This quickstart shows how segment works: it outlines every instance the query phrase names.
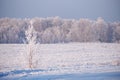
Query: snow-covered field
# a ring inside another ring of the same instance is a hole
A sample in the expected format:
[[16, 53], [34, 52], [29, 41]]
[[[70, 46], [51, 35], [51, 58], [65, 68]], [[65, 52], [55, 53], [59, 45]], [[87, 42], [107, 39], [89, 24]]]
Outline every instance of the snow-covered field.
[[120, 44], [114, 43], [71, 43], [67, 44], [41, 44], [35, 45], [38, 47], [37, 48], [33, 56], [34, 69], [29, 69], [28, 67], [27, 50], [27, 45], [25, 44], [0, 44], [0, 80], [81, 80], [79, 79], [86, 80], [104, 80], [102, 79], [109, 80], [120, 80]]

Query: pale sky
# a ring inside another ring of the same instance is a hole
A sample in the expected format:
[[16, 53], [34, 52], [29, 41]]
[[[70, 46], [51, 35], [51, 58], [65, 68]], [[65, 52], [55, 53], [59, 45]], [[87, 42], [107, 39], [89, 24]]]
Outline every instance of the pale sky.
[[91, 19], [93, 20], [99, 18], [97, 17], [101, 17], [107, 21], [120, 21], [120, 0], [0, 0], [0, 18], [8, 17], [13, 18], [26, 18], [43, 17], [51, 17], [58, 16], [62, 18], [74, 19], [85, 18]]

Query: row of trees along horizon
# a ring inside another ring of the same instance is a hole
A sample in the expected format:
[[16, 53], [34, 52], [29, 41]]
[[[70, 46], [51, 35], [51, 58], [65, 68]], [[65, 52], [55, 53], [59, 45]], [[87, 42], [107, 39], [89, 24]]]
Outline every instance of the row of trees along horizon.
[[38, 33], [36, 34], [37, 38], [36, 39], [37, 43], [61, 43], [78, 42], [99, 42], [116, 43], [120, 43], [120, 22], [108, 22], [104, 21], [104, 19], [99, 17], [97, 20], [93, 20], [87, 19], [82, 18], [78, 20], [76, 19], [64, 19], [59, 17], [55, 17], [41, 18], [36, 17], [36, 18], [29, 19], [25, 18], [26, 19], [8, 18], [0, 18], [0, 43], [27, 43], [26, 36], [25, 37], [25, 32], [30, 24], [30, 20], [32, 20], [34, 21], [33, 26], [35, 30]]

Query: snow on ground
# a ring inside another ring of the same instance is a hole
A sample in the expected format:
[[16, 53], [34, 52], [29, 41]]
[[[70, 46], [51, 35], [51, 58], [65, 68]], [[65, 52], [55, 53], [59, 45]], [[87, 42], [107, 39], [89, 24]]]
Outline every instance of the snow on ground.
[[[28, 62], [26, 52], [27, 54], [27, 45], [25, 44], [0, 44], [0, 80], [9, 79], [14, 80], [19, 78], [21, 80], [27, 79], [28, 80], [34, 80], [38, 79], [45, 80], [72, 80], [76, 77], [78, 77], [78, 78], [74, 80], [78, 80], [82, 77], [78, 74], [82, 74], [81, 76], [82, 76], [86, 75], [88, 78], [83, 77], [83, 79], [88, 80], [91, 74], [94, 78], [96, 74], [103, 76], [104, 74], [104, 73], [108, 73], [110, 74], [105, 74], [106, 75], [108, 76], [112, 74], [115, 75], [115, 74], [120, 76], [120, 44], [112, 43], [71, 43], [67, 44], [41, 44], [37, 45], [36, 44], [37, 48], [35, 55], [33, 57], [34, 61], [34, 69], [30, 70], [28, 67]], [[114, 80], [119, 80], [120, 78], [120, 77], [114, 77], [113, 75]], [[101, 80], [101, 78], [97, 78], [97, 80]], [[92, 73], [87, 75], [85, 73]], [[59, 77], [59, 78], [54, 79], [56, 78], [54, 77]], [[55, 75], [53, 76], [49, 76], [50, 75]], [[74, 77], [70, 76], [73, 75]], [[109, 79], [110, 78], [110, 77], [106, 79]], [[60, 78], [60, 77], [62, 77], [64, 78]], [[93, 80], [93, 78], [90, 79]], [[47, 78], [44, 77], [46, 77], [47, 75]], [[32, 75], [32, 79], [31, 77]]]

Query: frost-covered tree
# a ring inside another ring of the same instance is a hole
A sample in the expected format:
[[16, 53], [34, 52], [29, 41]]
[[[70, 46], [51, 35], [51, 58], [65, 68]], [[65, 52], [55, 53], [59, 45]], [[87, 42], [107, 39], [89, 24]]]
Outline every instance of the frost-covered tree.
[[98, 18], [97, 20], [81, 19], [77, 20], [73, 19], [63, 19], [59, 17], [55, 17], [41, 18], [35, 17], [37, 18], [28, 19], [24, 19], [6, 18], [1, 18], [0, 21], [0, 43], [22, 43], [28, 40], [26, 39], [25, 34], [26, 36], [25, 32], [28, 28], [27, 27], [29, 26], [29, 22], [30, 20], [34, 20], [34, 23], [32, 25], [34, 26], [34, 30], [37, 31], [37, 38], [36, 36], [37, 42], [44, 43], [55, 43], [72, 42], [119, 42], [120, 40], [120, 22], [113, 22], [109, 23], [105, 21], [101, 18]]
[[115, 42], [119, 42], [120, 44], [120, 22], [117, 22], [113, 23], [114, 28], [113, 26], [114, 29], [113, 30], [113, 41]]
[[36, 53], [36, 49], [37, 37], [37, 33], [34, 28], [33, 25], [33, 19], [32, 21], [31, 19], [30, 24], [28, 28], [25, 33], [27, 42], [28, 43], [27, 46], [27, 57], [26, 55], [28, 62], [28, 67], [31, 69], [35, 67], [36, 63], [36, 60], [35, 62], [34, 57]]

